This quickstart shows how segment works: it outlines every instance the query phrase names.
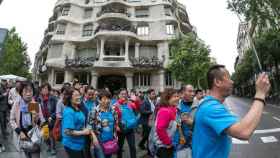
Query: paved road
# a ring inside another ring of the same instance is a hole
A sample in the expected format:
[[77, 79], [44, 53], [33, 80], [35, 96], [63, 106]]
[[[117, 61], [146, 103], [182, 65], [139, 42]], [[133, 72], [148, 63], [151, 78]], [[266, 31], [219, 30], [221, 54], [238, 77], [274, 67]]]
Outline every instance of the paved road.
[[[233, 145], [231, 154], [229, 158], [280, 158], [280, 108], [272, 105], [268, 105], [265, 109], [260, 124], [252, 137], [249, 141], [241, 141], [233, 138]], [[235, 97], [229, 97], [225, 102], [230, 110], [235, 114], [239, 116], [239, 117], [243, 117], [249, 109], [251, 101], [247, 99]], [[4, 141], [7, 148], [7, 152], [0, 153], [0, 158], [24, 158], [24, 156], [20, 155], [16, 150], [12, 142], [12, 136], [10, 135], [8, 140]], [[43, 149], [44, 152], [42, 153], [41, 158], [66, 158], [65, 154], [63, 150], [62, 146], [58, 146], [58, 152], [56, 156], [52, 156], [45, 151], [45, 146]], [[138, 149], [137, 157], [142, 157], [146, 153]], [[124, 152], [124, 157], [127, 158], [129, 157], [128, 153], [128, 149], [126, 145]], [[138, 141], [140, 137], [138, 133], [136, 136]]]
[[[236, 139], [233, 139], [233, 146], [230, 158], [280, 158], [280, 107], [269, 105], [265, 107], [261, 121], [257, 129], [254, 133], [252, 137], [249, 141], [240, 141]], [[236, 97], [229, 97], [225, 102], [233, 113], [241, 117], [245, 115], [249, 109], [251, 105], [251, 100], [247, 99], [243, 99]]]

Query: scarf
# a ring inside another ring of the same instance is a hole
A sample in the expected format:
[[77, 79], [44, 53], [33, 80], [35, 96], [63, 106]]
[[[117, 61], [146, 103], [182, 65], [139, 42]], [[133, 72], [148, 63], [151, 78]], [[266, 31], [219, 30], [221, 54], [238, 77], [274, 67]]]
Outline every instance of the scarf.
[[48, 102], [49, 98], [46, 94], [46, 96], [42, 96], [43, 103], [42, 110], [43, 115], [45, 119], [49, 118], [50, 117], [50, 113], [48, 107]]

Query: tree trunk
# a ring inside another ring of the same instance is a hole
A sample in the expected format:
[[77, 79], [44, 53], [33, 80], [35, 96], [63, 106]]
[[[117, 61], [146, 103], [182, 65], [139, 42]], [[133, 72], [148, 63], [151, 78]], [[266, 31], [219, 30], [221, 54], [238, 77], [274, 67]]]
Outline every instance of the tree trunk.
[[200, 80], [201, 79], [197, 79], [197, 83], [198, 89], [201, 89]]

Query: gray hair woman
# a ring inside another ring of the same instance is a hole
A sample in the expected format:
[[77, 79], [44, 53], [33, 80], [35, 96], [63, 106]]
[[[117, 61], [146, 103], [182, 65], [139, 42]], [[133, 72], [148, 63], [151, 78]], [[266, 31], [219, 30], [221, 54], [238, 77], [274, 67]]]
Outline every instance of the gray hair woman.
[[[20, 99], [16, 102], [14, 104], [11, 110], [10, 119], [10, 123], [12, 128], [16, 133], [18, 137], [19, 140], [28, 140], [30, 136], [28, 136], [28, 132], [39, 123], [41, 123], [45, 122], [41, 109], [38, 103], [34, 102], [33, 96], [34, 88], [33, 83], [28, 81], [23, 83], [22, 82], [22, 87], [20, 89]], [[23, 150], [25, 154], [26, 158], [40, 158], [40, 147], [38, 146], [35, 150], [31, 151], [24, 149]], [[35, 109], [36, 113], [31, 112], [31, 110], [32, 102]]]

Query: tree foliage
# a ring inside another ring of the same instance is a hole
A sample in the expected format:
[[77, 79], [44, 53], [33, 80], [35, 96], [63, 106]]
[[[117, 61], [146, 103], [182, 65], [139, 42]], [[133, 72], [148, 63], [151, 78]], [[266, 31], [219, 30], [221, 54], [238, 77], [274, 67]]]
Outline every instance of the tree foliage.
[[250, 49], [246, 51], [243, 58], [241, 62], [236, 68], [235, 72], [233, 73], [232, 78], [233, 79], [235, 84], [240, 86], [241, 85], [248, 82], [251, 78], [257, 71], [257, 65], [256, 60], [254, 56], [253, 51], [254, 50]]
[[[268, 72], [272, 72], [271, 75], [274, 75], [274, 79], [279, 82], [280, 78], [279, 66], [280, 62], [280, 31], [276, 29], [271, 28], [257, 35], [254, 40], [255, 42], [257, 52], [264, 71]], [[242, 85], [240, 84], [245, 83], [256, 73], [258, 73], [256, 59], [251, 49], [249, 49], [246, 53], [245, 51], [244, 57], [239, 65], [237, 66], [236, 71], [233, 76], [234, 81], [238, 85]], [[275, 85], [277, 90], [277, 81]]]
[[207, 71], [213, 62], [210, 61], [212, 61], [209, 55], [210, 51], [209, 47], [205, 45], [202, 41], [197, 38], [194, 34], [191, 33], [186, 36], [179, 39], [176, 39], [172, 41], [170, 45], [171, 47], [172, 60], [168, 67], [175, 79], [182, 82], [186, 84], [191, 84], [199, 88], [205, 88], [207, 87], [206, 76]]
[[30, 59], [27, 53], [27, 46], [22, 40], [20, 36], [16, 33], [16, 29], [12, 27], [12, 29], [8, 31], [8, 34], [3, 47], [3, 55], [0, 59], [1, 66], [0, 69], [0, 73], [1, 75], [8, 74], [12, 74], [24, 77], [31, 79], [31, 74], [29, 73], [29, 69], [31, 65]]
[[230, 0], [229, 5], [228, 3], [228, 8], [232, 10], [232, 11], [236, 11], [238, 14], [243, 15], [246, 19], [246, 21], [251, 21], [253, 25], [258, 25], [258, 26], [260, 30], [263, 28], [267, 28], [267, 26], [275, 28], [279, 28], [280, 12], [280, 1], [278, 0]]

